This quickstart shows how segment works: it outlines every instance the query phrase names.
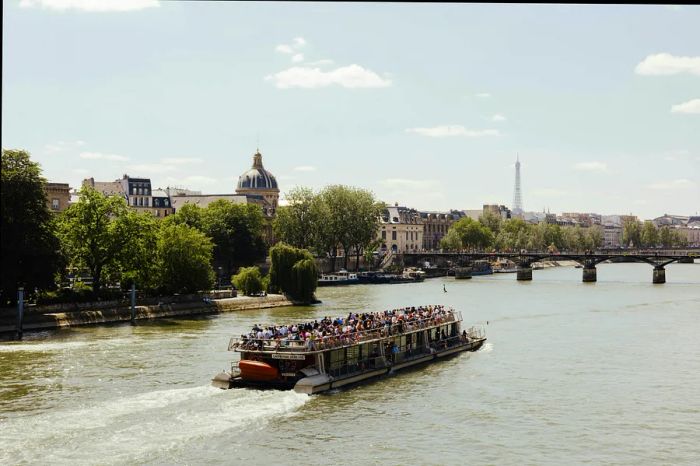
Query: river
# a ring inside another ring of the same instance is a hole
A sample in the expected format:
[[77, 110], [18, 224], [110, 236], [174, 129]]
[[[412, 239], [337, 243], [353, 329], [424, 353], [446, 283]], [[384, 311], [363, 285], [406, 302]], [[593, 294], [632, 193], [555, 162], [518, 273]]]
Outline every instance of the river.
[[[456, 281], [451, 277], [431, 279], [419, 284], [371, 285], [318, 289], [322, 305], [236, 312], [210, 317], [79, 328], [28, 334], [22, 342], [0, 343], [0, 464], [164, 464], [386, 464], [699, 464], [700, 452], [700, 264], [674, 264], [667, 267], [667, 284], [652, 285], [652, 268], [645, 264], [600, 264], [597, 284], [581, 284], [581, 269], [563, 267], [534, 271], [533, 282], [517, 282], [513, 273]], [[478, 352], [463, 354], [436, 364], [330, 394], [309, 396], [288, 391], [222, 390], [209, 387], [211, 377], [228, 366], [232, 355], [226, 351], [229, 337], [247, 331], [255, 323], [283, 322], [346, 314], [352, 310], [372, 310], [441, 302], [462, 311], [465, 324], [484, 323], [489, 342]]]

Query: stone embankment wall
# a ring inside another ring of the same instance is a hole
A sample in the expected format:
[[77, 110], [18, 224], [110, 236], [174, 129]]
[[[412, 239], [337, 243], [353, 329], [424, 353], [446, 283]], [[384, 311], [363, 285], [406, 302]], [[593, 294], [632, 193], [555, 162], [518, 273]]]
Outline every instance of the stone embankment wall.
[[[23, 326], [23, 331], [41, 330], [65, 327], [127, 321], [131, 320], [131, 305], [118, 301], [108, 302], [71, 304], [63, 304], [44, 306], [27, 306], [24, 313]], [[162, 302], [145, 305], [136, 305], [135, 310], [135, 316], [136, 320], [170, 317], [206, 315], [245, 310], [280, 307], [294, 305], [282, 295], [271, 295], [263, 297], [243, 297], [209, 300], [205, 302], [202, 298], [185, 302]], [[0, 334], [14, 334], [16, 330], [16, 308], [5, 308], [0, 311]]]

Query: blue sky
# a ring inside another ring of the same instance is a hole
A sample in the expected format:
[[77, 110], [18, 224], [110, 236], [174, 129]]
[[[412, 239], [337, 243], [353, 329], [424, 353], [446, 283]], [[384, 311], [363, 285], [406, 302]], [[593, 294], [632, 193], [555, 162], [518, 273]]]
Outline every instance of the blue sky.
[[233, 193], [238, 175], [249, 167], [258, 142], [267, 168], [276, 176], [283, 193], [297, 184], [318, 189], [332, 182], [365, 187], [383, 200], [427, 210], [474, 209], [485, 203], [512, 204], [515, 154], [521, 156], [524, 209], [636, 214], [647, 219], [667, 213], [694, 214], [700, 211], [700, 17], [699, 6], [582, 6], [552, 5], [158, 2], [154, 0], [26, 0], [4, 3], [2, 148], [25, 148], [40, 162], [48, 179], [77, 186], [89, 175], [104, 182], [128, 175], [151, 177], [155, 186], [184, 186], [210, 193]]

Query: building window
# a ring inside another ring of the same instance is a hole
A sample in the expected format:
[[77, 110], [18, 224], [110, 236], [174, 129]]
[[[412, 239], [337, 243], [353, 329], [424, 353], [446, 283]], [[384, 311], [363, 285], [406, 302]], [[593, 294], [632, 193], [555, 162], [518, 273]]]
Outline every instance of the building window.
[[143, 206], [143, 198], [138, 198], [138, 200], [139, 206]]
[[149, 198], [145, 198], [145, 206], [148, 207], [149, 205]]
[[137, 202], [138, 202], [136, 197], [134, 197], [133, 200], [133, 206], [137, 206]]
[[396, 231], [392, 231], [392, 240], [396, 240], [397, 238], [397, 233]]
[[381, 236], [384, 241], [386, 238], [386, 231], [382, 231], [381, 233], [383, 234]]
[[52, 200], [52, 209], [55, 210], [59, 210], [59, 205], [60, 207], [59, 201], [60, 200], [55, 198], [53, 199]]

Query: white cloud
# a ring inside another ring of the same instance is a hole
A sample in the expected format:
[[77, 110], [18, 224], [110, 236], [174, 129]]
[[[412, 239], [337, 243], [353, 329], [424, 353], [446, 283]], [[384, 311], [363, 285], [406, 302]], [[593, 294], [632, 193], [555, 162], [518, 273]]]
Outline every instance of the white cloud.
[[161, 158], [161, 162], [165, 164], [181, 165], [192, 164], [200, 164], [204, 161], [200, 158], [176, 157], [171, 157], [167, 158]]
[[79, 154], [80, 158], [91, 160], [99, 160], [122, 161], [127, 161], [130, 159], [125, 156], [114, 154], [108, 154], [97, 152], [83, 152]]
[[656, 190], [670, 190], [685, 189], [694, 186], [694, 183], [687, 179], [675, 179], [677, 180], [665, 181], [661, 182], [653, 183], [649, 185], [650, 188]]
[[489, 129], [477, 130], [467, 129], [460, 125], [445, 125], [429, 128], [410, 128], [405, 130], [406, 132], [419, 134], [424, 136], [435, 137], [444, 137], [457, 136], [472, 137], [497, 136], [500, 134], [498, 130], [494, 129]]
[[319, 68], [301, 67], [293, 67], [275, 74], [265, 77], [265, 80], [273, 81], [277, 88], [285, 89], [294, 87], [305, 88], [309, 89], [337, 85], [347, 88], [376, 88], [387, 87], [391, 85], [391, 80], [382, 78], [372, 71], [355, 64], [328, 71], [323, 71]]
[[50, 155], [77, 149], [77, 148], [85, 145], [85, 141], [78, 140], [76, 141], [59, 141], [55, 143], [46, 144], [43, 149], [46, 154]]
[[667, 53], [661, 53], [648, 56], [636, 66], [635, 73], [642, 75], [673, 75], [686, 72], [700, 76], [700, 57], [674, 56]]
[[483, 92], [475, 94], [476, 97], [483, 98], [490, 98], [491, 96], [491, 94], [490, 93]]
[[589, 171], [606, 172], [608, 169], [607, 164], [602, 162], [593, 161], [591, 162], [583, 162], [575, 164], [574, 168], [579, 171]]
[[294, 168], [294, 171], [306, 172], [315, 171], [316, 169], [316, 167], [312, 166], [299, 166]]
[[[275, 51], [286, 54], [293, 54], [306, 44], [306, 41], [301, 37], [297, 37], [293, 39], [292, 44], [281, 44], [276, 46]], [[293, 61], [296, 62], [303, 60], [303, 55], [298, 54], [293, 57]], [[301, 60], [296, 58], [301, 56]]]
[[290, 54], [294, 53], [294, 52], [293, 48], [289, 45], [283, 44], [279, 44], [281, 45], [277, 45], [275, 49], [276, 51], [281, 53]]
[[90, 12], [120, 12], [141, 10], [146, 8], [159, 7], [159, 0], [21, 0], [19, 6], [23, 8], [29, 8], [40, 7], [44, 9], [63, 11], [72, 9]]
[[674, 105], [670, 108], [672, 113], [683, 113], [696, 114], [700, 114], [700, 99], [693, 99], [686, 102], [680, 104]]
[[504, 115], [500, 114], [495, 114], [491, 117], [491, 121], [498, 122], [502, 121], [506, 121], [507, 118]]
[[304, 60], [304, 55], [300, 53], [299, 54], [295, 54], [292, 58], [292, 62], [296, 63], [301, 62]]

